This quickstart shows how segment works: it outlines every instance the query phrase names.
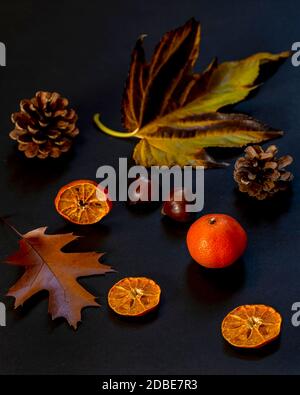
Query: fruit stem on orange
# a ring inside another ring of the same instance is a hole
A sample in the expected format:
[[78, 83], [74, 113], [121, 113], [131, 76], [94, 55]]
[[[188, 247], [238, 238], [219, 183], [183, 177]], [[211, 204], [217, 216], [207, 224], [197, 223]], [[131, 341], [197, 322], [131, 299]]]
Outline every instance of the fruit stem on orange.
[[98, 113], [94, 115], [93, 119], [97, 127], [103, 132], [111, 136], [121, 138], [129, 138], [134, 136], [138, 133], [139, 129], [138, 128], [131, 132], [122, 132], [113, 130], [109, 128], [102, 123], [100, 119], [100, 114]]
[[213, 218], [210, 218], [209, 223], [212, 225], [216, 223], [217, 221], [215, 217], [211, 217]]

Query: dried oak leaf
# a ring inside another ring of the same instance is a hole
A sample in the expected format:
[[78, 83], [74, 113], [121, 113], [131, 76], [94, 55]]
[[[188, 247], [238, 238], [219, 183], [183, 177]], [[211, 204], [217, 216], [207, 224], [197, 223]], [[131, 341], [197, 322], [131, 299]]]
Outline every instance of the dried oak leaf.
[[79, 238], [71, 233], [51, 235], [45, 234], [47, 227], [42, 227], [31, 231], [23, 235], [19, 234], [21, 238], [19, 242], [19, 250], [7, 258], [5, 262], [10, 264], [24, 267], [25, 271], [21, 278], [10, 288], [7, 295], [15, 298], [15, 308], [21, 305], [33, 295], [43, 290], [49, 291], [49, 305], [48, 310], [53, 319], [60, 317], [64, 317], [72, 327], [77, 328], [77, 324], [81, 319], [81, 311], [84, 307], [91, 306], [99, 307], [94, 296], [83, 288], [75, 279], [84, 276], [98, 275], [113, 271], [109, 266], [102, 264], [98, 261], [103, 254], [95, 252], [73, 253], [65, 253], [61, 251], [64, 246], [72, 241]]
[[199, 54], [200, 24], [192, 18], [185, 25], [165, 34], [156, 47], [149, 63], [146, 61], [143, 46], [144, 35], [139, 38], [133, 51], [130, 68], [123, 97], [122, 108], [123, 123], [128, 132], [116, 132], [103, 125], [97, 113], [94, 119], [99, 128], [108, 134], [118, 137], [135, 137], [141, 140], [134, 149], [133, 157], [136, 163], [144, 166], [159, 165], [201, 165], [205, 167], [214, 167], [222, 165], [215, 162], [205, 151], [204, 147], [239, 147], [251, 143], [256, 143], [280, 136], [282, 132], [273, 130], [260, 122], [245, 115], [236, 114], [216, 113], [222, 107], [236, 103], [246, 98], [249, 93], [257, 87], [256, 83], [262, 65], [282, 60], [289, 56], [289, 52], [274, 54], [266, 52], [256, 54], [242, 60], [219, 64], [215, 58], [203, 73], [193, 73], [193, 68]]

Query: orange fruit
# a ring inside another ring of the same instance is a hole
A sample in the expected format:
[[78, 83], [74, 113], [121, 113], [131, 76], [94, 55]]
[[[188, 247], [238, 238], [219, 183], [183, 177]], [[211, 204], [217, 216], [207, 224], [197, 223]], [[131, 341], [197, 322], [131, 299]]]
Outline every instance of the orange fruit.
[[108, 214], [111, 209], [112, 205], [105, 191], [99, 188], [96, 182], [88, 180], [76, 180], [62, 187], [59, 191], [55, 199], [55, 207], [59, 214], [72, 223], [85, 225], [88, 224], [94, 224], [101, 220], [104, 216]]
[[273, 308], [269, 306], [259, 304], [257, 305], [246, 305], [237, 307], [225, 317], [222, 323], [222, 334], [225, 340], [235, 347], [246, 348], [259, 348], [276, 339], [280, 333], [282, 320], [281, 315]]
[[124, 316], [141, 316], [151, 311], [158, 306], [160, 300], [161, 288], [153, 280], [145, 277], [127, 277], [116, 283], [110, 290], [108, 294], [108, 303], [112, 310], [113, 310], [118, 314]]
[[224, 214], [210, 214], [202, 217], [192, 224], [187, 235], [187, 246], [191, 256], [198, 263], [209, 268], [222, 268], [230, 265], [240, 258], [243, 254], [247, 245], [247, 236], [245, 231], [239, 223], [233, 218]]

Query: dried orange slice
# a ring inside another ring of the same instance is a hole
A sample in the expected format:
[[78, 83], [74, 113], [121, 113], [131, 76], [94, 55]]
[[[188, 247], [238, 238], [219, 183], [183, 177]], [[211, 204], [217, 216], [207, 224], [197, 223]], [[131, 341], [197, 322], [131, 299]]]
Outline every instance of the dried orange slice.
[[118, 314], [124, 316], [141, 316], [151, 311], [159, 304], [161, 291], [160, 287], [151, 279], [143, 277], [127, 277], [116, 283], [110, 290], [108, 296], [108, 305]]
[[111, 209], [112, 204], [104, 190], [101, 190], [96, 182], [88, 180], [76, 180], [62, 187], [59, 191], [55, 199], [55, 207], [59, 214], [72, 223], [85, 225], [88, 224], [94, 224], [101, 220], [104, 216], [108, 214]]
[[282, 320], [281, 315], [272, 307], [264, 305], [244, 305], [236, 308], [225, 317], [222, 323], [222, 335], [231, 345], [242, 348], [259, 348], [276, 339], [280, 333]]

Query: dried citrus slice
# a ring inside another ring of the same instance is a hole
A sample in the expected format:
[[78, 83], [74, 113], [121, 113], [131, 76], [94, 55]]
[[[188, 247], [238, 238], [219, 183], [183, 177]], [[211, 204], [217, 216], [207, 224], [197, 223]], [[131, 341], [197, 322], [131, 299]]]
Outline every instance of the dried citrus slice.
[[231, 345], [242, 348], [259, 348], [274, 340], [279, 336], [281, 327], [282, 319], [280, 314], [272, 307], [264, 305], [244, 305], [236, 308], [225, 317], [222, 323], [222, 335]]
[[111, 203], [105, 191], [101, 190], [96, 182], [88, 180], [76, 180], [62, 187], [59, 191], [55, 199], [55, 206], [59, 214], [72, 223], [85, 225], [95, 223], [101, 220], [106, 215], [107, 215], [111, 208]]
[[161, 291], [160, 287], [151, 279], [143, 277], [127, 277], [116, 283], [110, 290], [108, 296], [108, 305], [118, 314], [124, 316], [141, 316], [151, 311], [159, 304]]

